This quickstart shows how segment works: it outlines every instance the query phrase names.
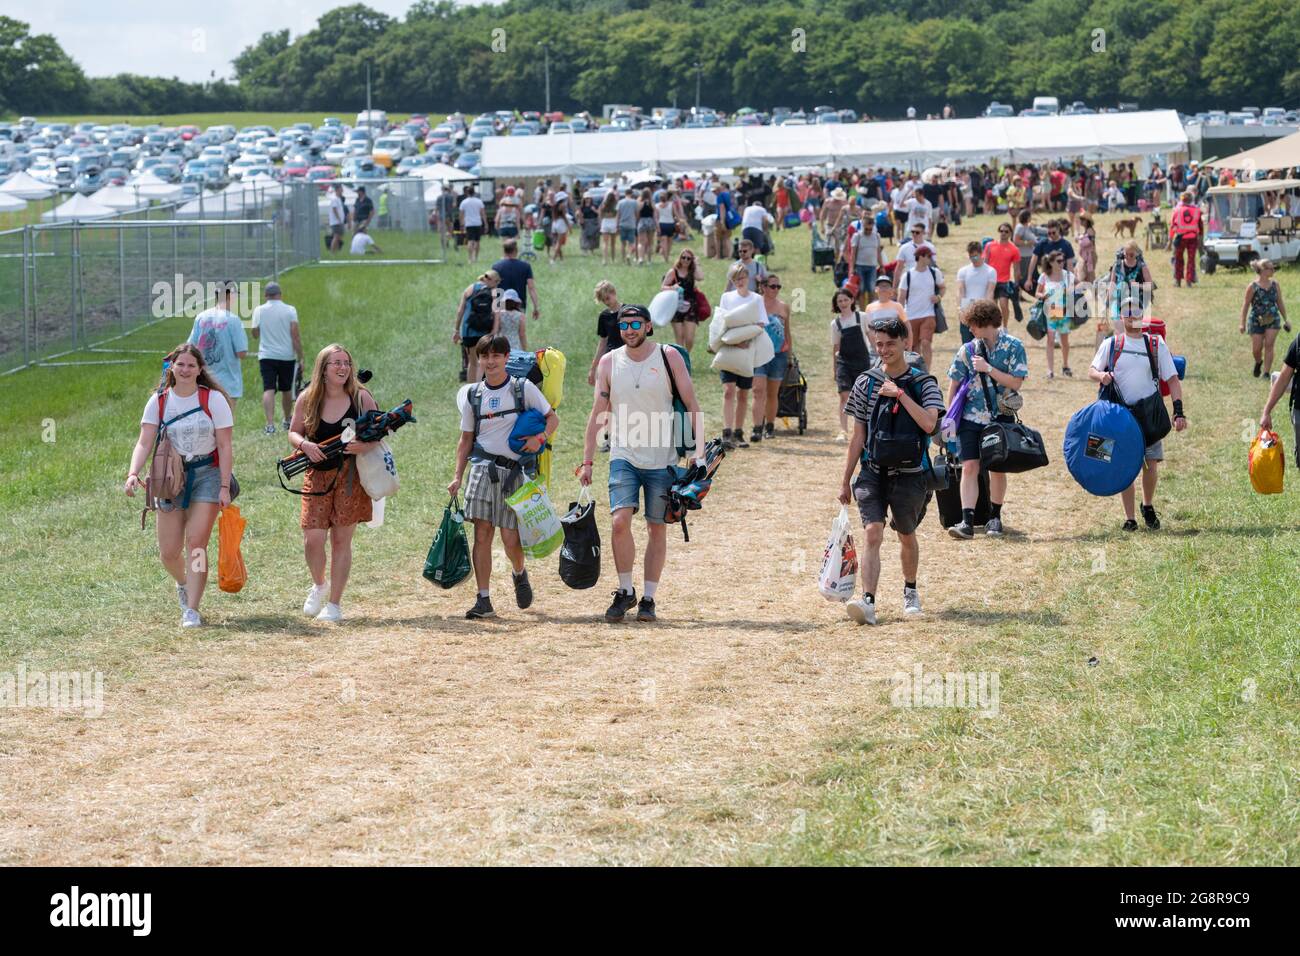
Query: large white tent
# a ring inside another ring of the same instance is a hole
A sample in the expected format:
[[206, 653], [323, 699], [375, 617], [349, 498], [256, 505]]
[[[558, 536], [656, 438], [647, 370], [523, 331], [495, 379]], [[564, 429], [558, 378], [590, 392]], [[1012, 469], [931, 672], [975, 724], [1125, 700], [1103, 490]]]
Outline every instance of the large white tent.
[[147, 170], [125, 184], [143, 201], [151, 200], [168, 201], [179, 199], [183, 192], [181, 185], [168, 183], [155, 175], [151, 170]]
[[604, 175], [651, 166], [667, 173], [714, 167], [798, 167], [832, 163], [837, 166], [923, 166], [948, 161], [1041, 161], [1062, 158], [1114, 159], [1187, 150], [1187, 137], [1174, 110], [1044, 117], [990, 118], [770, 127], [735, 127], [591, 134], [535, 138], [489, 137], [483, 141], [482, 176]]
[[47, 198], [55, 194], [58, 190], [55, 185], [38, 180], [25, 171], [20, 171], [0, 185], [0, 192], [26, 200], [37, 200]]
[[19, 197], [0, 192], [0, 213], [6, 213], [20, 211], [26, 207], [27, 202]]
[[466, 171], [458, 169], [446, 163], [436, 163], [429, 166], [417, 168], [414, 174], [417, 178], [427, 180], [452, 182], [474, 180], [478, 178]]
[[148, 206], [150, 201], [146, 198], [142, 198], [128, 185], [108, 185], [93, 193], [92, 200], [96, 203], [120, 212], [126, 212], [137, 211]]
[[108, 218], [118, 215], [118, 211], [112, 208], [100, 204], [78, 192], [71, 198], [57, 207], [42, 214], [42, 221], [47, 222], [90, 220]]

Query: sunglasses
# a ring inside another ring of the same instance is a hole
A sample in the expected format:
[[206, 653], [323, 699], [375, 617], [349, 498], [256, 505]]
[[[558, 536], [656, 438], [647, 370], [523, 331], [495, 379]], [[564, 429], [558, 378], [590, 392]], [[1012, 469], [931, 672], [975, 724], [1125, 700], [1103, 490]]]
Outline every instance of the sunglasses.
[[621, 321], [617, 324], [620, 331], [634, 330], [640, 330], [645, 323], [641, 320], [634, 320], [630, 321]]
[[782, 284], [769, 282], [766, 287], [772, 289], [778, 290], [782, 289]]
[[902, 323], [896, 318], [878, 318], [870, 321], [867, 327], [873, 331], [890, 331], [903, 329]]

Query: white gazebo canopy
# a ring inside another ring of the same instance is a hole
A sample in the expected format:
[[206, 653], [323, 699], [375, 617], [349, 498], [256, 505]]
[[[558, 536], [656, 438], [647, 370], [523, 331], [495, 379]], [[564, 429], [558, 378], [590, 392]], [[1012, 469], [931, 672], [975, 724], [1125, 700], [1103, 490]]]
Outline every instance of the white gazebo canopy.
[[109, 185], [101, 188], [92, 195], [91, 200], [97, 204], [120, 212], [137, 211], [149, 205], [149, 199], [140, 197], [130, 185]]
[[16, 196], [0, 192], [0, 213], [16, 212], [26, 208], [27, 201]]
[[57, 207], [42, 214], [42, 221], [46, 222], [88, 220], [110, 218], [118, 215], [118, 210], [99, 204], [92, 199], [78, 193]]
[[12, 196], [25, 200], [36, 200], [48, 198], [58, 192], [58, 187], [37, 179], [25, 171], [20, 171], [0, 186], [0, 192]]

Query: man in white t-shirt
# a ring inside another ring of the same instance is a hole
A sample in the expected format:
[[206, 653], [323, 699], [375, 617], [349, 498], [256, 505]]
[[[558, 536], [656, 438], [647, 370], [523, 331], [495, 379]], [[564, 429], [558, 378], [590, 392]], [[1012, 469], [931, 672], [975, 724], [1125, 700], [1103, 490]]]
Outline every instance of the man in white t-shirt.
[[934, 207], [918, 189], [907, 202], [906, 207], [908, 215], [907, 222], [907, 227], [909, 231], [917, 225], [924, 227], [927, 238], [931, 230], [931, 225], [934, 214]]
[[465, 187], [465, 194], [459, 205], [461, 224], [464, 230], [467, 248], [468, 260], [471, 264], [476, 262], [478, 258], [480, 242], [485, 221], [486, 211], [484, 204], [476, 195], [472, 184]]
[[343, 185], [335, 183], [329, 197], [328, 224], [330, 231], [330, 242], [329, 247], [331, 252], [337, 252], [341, 249], [343, 233], [347, 217], [343, 197]]
[[984, 261], [982, 245], [977, 241], [972, 241], [967, 244], [968, 264], [959, 269], [957, 275], [959, 302], [959, 316], [962, 343], [970, 342], [974, 337], [964, 319], [967, 307], [973, 302], [981, 300], [993, 300], [997, 279], [996, 269]]
[[760, 254], [766, 255], [770, 253], [771, 247], [767, 235], [766, 228], [775, 225], [775, 221], [756, 196], [745, 209], [742, 214], [742, 237], [749, 240]]
[[516, 514], [505, 499], [523, 484], [525, 476], [520, 464], [521, 454], [510, 447], [509, 438], [522, 412], [534, 411], [545, 417], [545, 426], [526, 440], [521, 451], [531, 456], [539, 453], [558, 426], [558, 417], [538, 387], [525, 379], [513, 379], [505, 372], [511, 344], [505, 336], [483, 336], [474, 350], [483, 372], [483, 380], [461, 388], [456, 396], [462, 433], [456, 451], [455, 477], [447, 488], [453, 499], [458, 494], [468, 462], [470, 466], [465, 498], [465, 515], [475, 527], [472, 559], [478, 591], [475, 605], [465, 614], [469, 620], [496, 616], [490, 598], [493, 531], [498, 528], [502, 545], [510, 561], [517, 606], [524, 610], [532, 604], [533, 594], [525, 567]]
[[[1132, 297], [1121, 305], [1124, 334], [1118, 343], [1114, 335], [1102, 341], [1089, 370], [1089, 377], [1103, 386], [1114, 383], [1124, 404], [1131, 406], [1158, 392], [1160, 382], [1167, 384], [1173, 404], [1173, 431], [1182, 432], [1188, 424], [1183, 412], [1182, 391], [1171, 353], [1163, 338], [1143, 333], [1143, 307], [1140, 297]], [[1144, 466], [1140, 476], [1143, 497], [1142, 516], [1147, 529], [1157, 530], [1162, 526], [1154, 508], [1154, 497], [1158, 480], [1158, 463], [1163, 460], [1163, 439], [1146, 447]], [[1137, 530], [1134, 485], [1120, 493], [1125, 514], [1124, 531]], [[1151, 355], [1156, 358], [1156, 376], [1152, 372]]]
[[895, 273], [896, 277], [900, 277], [903, 271], [909, 270], [915, 266], [917, 249], [923, 246], [930, 248], [933, 262], [934, 248], [925, 241], [925, 227], [918, 224], [910, 229], [910, 238], [900, 244], [896, 257], [899, 263], [897, 268], [901, 271]]
[[296, 383], [305, 361], [296, 309], [281, 300], [281, 289], [278, 283], [271, 282], [264, 289], [265, 302], [253, 311], [251, 323], [252, 336], [258, 343], [259, 369], [263, 385], [262, 403], [266, 419], [265, 433], [274, 434], [276, 429], [273, 420], [274, 398], [277, 391], [281, 394], [284, 430], [288, 431], [296, 395]]
[[382, 250], [368, 233], [363, 225], [354, 234], [350, 244], [350, 255], [364, 255], [372, 251], [377, 254], [382, 254]]

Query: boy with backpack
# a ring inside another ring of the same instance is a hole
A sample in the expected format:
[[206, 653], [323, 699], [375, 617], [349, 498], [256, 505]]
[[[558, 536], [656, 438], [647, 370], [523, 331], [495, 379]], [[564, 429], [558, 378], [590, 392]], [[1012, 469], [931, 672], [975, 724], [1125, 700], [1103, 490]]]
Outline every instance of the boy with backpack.
[[863, 598], [847, 603], [846, 613], [857, 624], [876, 624], [875, 594], [880, 572], [880, 551], [887, 512], [899, 539], [904, 583], [903, 613], [911, 615], [922, 613], [917, 587], [919, 548], [916, 530], [924, 516], [932, 490], [929, 438], [937, 432], [944, 412], [943, 397], [935, 377], [908, 364], [905, 351], [909, 333], [903, 320], [892, 314], [870, 320], [869, 329], [880, 362], [859, 376], [847, 401], [847, 411], [854, 421], [839, 498], [843, 505], [856, 498], [865, 530], [865, 549], [861, 554]]
[[453, 332], [453, 342], [462, 345], [462, 368], [460, 374], [460, 381], [478, 382], [480, 377], [479, 363], [474, 358], [476, 346], [483, 337], [490, 335], [495, 325], [496, 290], [500, 283], [500, 275], [494, 270], [488, 270], [464, 291], [457, 311]]
[[474, 526], [472, 559], [478, 590], [476, 602], [466, 615], [469, 620], [496, 616], [490, 598], [493, 530], [499, 529], [501, 542], [510, 562], [517, 606], [524, 610], [532, 604], [533, 594], [526, 570], [516, 514], [505, 500], [525, 481], [519, 455], [509, 444], [517, 420], [525, 411], [533, 410], [545, 417], [545, 432], [531, 436], [523, 443], [523, 453], [538, 454], [558, 427], [558, 417], [538, 387], [526, 379], [509, 377], [505, 367], [511, 351], [509, 340], [503, 336], [482, 337], [475, 347], [476, 362], [482, 366], [482, 382], [477, 380], [461, 389], [457, 396], [462, 431], [456, 451], [455, 477], [447, 488], [453, 499], [458, 493], [468, 463], [469, 470], [464, 513]]

